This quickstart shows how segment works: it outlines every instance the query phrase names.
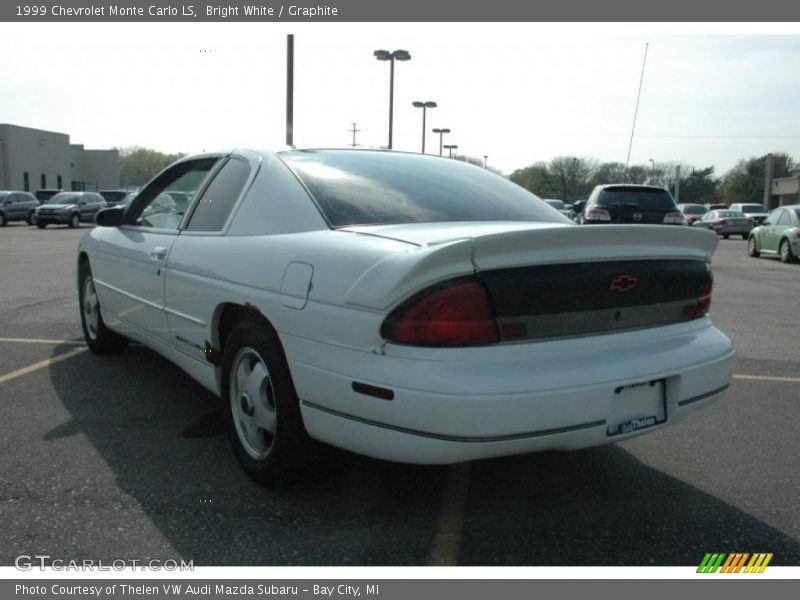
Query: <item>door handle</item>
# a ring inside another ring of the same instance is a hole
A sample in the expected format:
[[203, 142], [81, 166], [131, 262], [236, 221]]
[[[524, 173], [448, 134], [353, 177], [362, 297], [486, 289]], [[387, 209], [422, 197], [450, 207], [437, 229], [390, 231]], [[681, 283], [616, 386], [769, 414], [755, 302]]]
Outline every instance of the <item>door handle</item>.
[[163, 247], [156, 247], [151, 251], [150, 256], [151, 260], [163, 260], [166, 256], [167, 252], [167, 248]]

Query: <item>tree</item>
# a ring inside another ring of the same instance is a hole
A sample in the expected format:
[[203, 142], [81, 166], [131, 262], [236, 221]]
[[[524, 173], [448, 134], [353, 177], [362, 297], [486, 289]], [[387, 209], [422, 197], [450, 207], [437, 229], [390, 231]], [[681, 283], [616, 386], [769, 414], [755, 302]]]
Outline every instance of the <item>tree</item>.
[[[722, 185], [722, 195], [728, 203], [734, 203], [745, 202], [762, 204], [765, 180], [765, 163], [768, 155], [739, 161], [723, 178]], [[785, 153], [774, 153], [774, 177], [785, 177], [789, 175], [789, 169], [791, 162], [791, 157]]]
[[124, 187], [142, 186], [163, 169], [183, 156], [183, 154], [166, 154], [150, 149], [138, 147], [130, 147], [126, 148], [117, 148], [120, 156], [120, 184]]
[[714, 178], [714, 167], [710, 166], [701, 170], [693, 170], [684, 177], [681, 176], [679, 201], [682, 203], [695, 203], [699, 204], [712, 202], [718, 199], [718, 191], [719, 181]]
[[494, 167], [488, 165], [484, 167], [485, 161], [483, 158], [476, 157], [462, 154], [463, 155], [454, 155], [453, 158], [471, 164], [484, 168], [489, 171], [498, 175], [502, 175], [502, 171]]
[[594, 173], [597, 168], [597, 162], [593, 159], [584, 157], [560, 156], [552, 159], [549, 163], [539, 162], [517, 170], [512, 173], [510, 179], [525, 188], [542, 198], [555, 198], [570, 202], [586, 198], [593, 187], [592, 181]]

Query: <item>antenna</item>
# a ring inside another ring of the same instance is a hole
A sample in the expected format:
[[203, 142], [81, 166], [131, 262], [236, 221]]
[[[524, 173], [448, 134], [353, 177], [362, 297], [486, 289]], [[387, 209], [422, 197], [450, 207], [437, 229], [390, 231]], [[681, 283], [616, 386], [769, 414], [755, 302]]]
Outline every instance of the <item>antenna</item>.
[[293, 130], [293, 111], [294, 89], [294, 34], [287, 34], [287, 65], [286, 110], [286, 144], [294, 149]]
[[357, 123], [353, 122], [353, 128], [347, 131], [351, 132], [353, 135], [353, 140], [351, 144], [350, 145], [351, 147], [355, 147], [360, 145], [356, 143], [356, 133], [362, 131], [358, 129], [356, 129], [356, 124]]
[[644, 73], [649, 43], [646, 43], [642, 68], [636, 102], [633, 123], [627, 158], [625, 166], [625, 174], [624, 178], [627, 179], [627, 175], [635, 129], [636, 121], [638, 113], [639, 102], [640, 98]]

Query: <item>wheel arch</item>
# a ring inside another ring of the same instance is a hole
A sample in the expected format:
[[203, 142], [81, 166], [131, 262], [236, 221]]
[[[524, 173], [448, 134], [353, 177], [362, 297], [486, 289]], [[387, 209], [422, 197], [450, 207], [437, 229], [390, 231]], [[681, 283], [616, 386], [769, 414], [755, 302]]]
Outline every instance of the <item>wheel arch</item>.
[[[221, 386], [222, 366], [222, 356], [224, 352], [226, 340], [237, 324], [246, 319], [253, 319], [273, 331], [278, 339], [277, 330], [267, 316], [263, 314], [257, 306], [249, 303], [241, 304], [233, 302], [225, 302], [218, 305], [214, 310], [211, 322], [211, 339], [206, 349], [209, 354], [208, 359], [215, 367], [218, 386]], [[281, 346], [280, 351], [285, 353]]]

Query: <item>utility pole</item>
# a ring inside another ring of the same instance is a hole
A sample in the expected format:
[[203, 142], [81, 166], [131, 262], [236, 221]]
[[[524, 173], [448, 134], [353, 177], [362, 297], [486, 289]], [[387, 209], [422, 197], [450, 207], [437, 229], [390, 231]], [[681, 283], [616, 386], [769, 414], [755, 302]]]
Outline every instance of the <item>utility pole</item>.
[[676, 168], [675, 191], [674, 197], [676, 204], [680, 202], [679, 197], [680, 199], [680, 191], [681, 169], [679, 164]]
[[360, 145], [356, 143], [356, 133], [362, 131], [357, 129], [356, 128], [356, 124], [357, 123], [353, 122], [353, 128], [350, 130], [346, 130], [352, 133], [352, 142], [349, 146], [354, 147]]

